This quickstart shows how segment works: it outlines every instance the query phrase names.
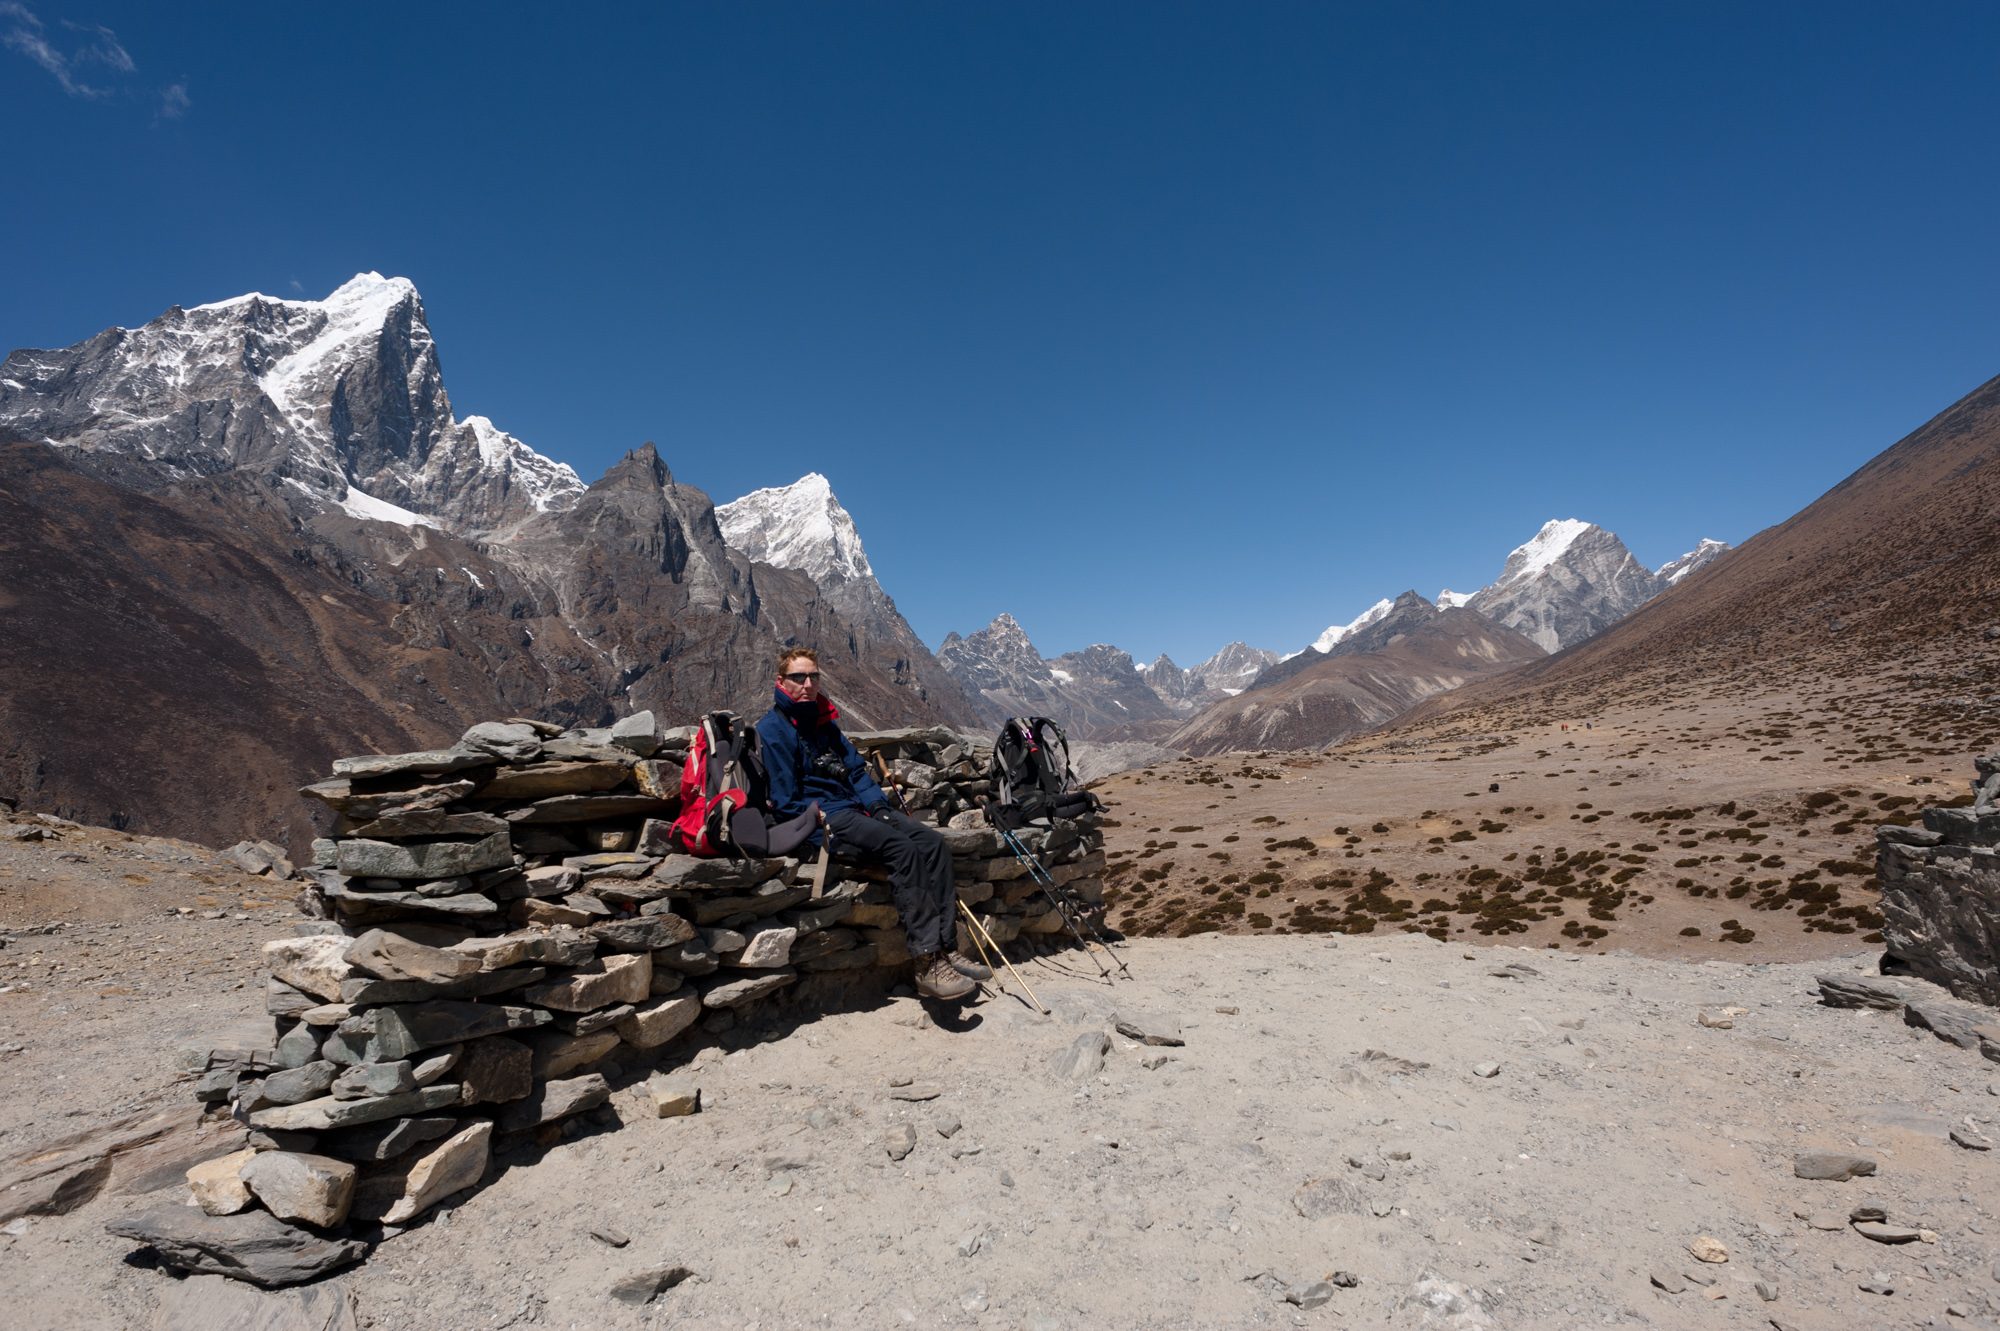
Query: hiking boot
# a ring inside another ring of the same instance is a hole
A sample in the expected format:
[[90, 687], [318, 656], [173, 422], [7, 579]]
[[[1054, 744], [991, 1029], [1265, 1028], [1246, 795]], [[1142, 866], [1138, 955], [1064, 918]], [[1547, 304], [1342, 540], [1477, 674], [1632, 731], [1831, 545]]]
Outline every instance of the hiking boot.
[[955, 950], [945, 954], [948, 964], [961, 975], [977, 982], [985, 982], [993, 979], [993, 972], [991, 968]]
[[919, 957], [916, 962], [916, 986], [921, 996], [947, 1000], [959, 1000], [969, 995], [976, 989], [973, 981], [958, 972], [950, 962], [948, 953], [938, 952]]

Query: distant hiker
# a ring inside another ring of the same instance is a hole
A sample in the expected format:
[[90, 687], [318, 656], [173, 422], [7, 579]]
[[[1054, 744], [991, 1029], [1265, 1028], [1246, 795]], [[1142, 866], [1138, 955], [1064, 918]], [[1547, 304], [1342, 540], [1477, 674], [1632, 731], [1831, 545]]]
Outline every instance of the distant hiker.
[[991, 978], [989, 969], [956, 954], [957, 904], [950, 850], [937, 831], [894, 809], [859, 754], [837, 725], [838, 710], [821, 692], [821, 673], [815, 651], [801, 648], [781, 652], [773, 707], [756, 725], [767, 774], [770, 807], [782, 819], [797, 817], [816, 801], [833, 842], [843, 854], [887, 865], [891, 892], [915, 960], [917, 990], [928, 997], [956, 1000], [973, 992], [973, 981]]

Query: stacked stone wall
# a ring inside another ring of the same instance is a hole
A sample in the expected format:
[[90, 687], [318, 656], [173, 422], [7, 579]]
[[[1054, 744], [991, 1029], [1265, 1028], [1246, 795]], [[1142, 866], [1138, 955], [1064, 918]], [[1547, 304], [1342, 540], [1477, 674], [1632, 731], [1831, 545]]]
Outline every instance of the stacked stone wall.
[[[404, 1225], [484, 1176], [495, 1142], [522, 1135], [553, 1142], [623, 1085], [645, 1077], [651, 1112], [687, 1112], [697, 1094], [665, 1074], [743, 1021], [887, 990], [906, 976], [909, 956], [883, 871], [832, 862], [816, 897], [812, 865], [793, 859], [706, 859], [681, 854], [670, 833], [691, 730], [660, 732], [644, 712], [606, 730], [569, 730], [524, 720], [476, 725], [451, 750], [339, 759], [331, 779], [305, 788], [338, 815], [333, 835], [316, 842], [296, 934], [265, 945], [271, 1048], [215, 1052], [197, 1093], [251, 1128], [250, 1148], [191, 1174], [196, 1201], [207, 1214], [301, 1225], [300, 1250], [317, 1245], [330, 1266], [355, 1259], [380, 1226]], [[990, 795], [988, 742], [929, 727], [851, 737], [897, 776], [915, 817], [937, 822], [953, 853], [957, 892], [997, 944], [1067, 944], [1062, 913], [976, 809]], [[1020, 838], [1087, 909], [1102, 909], [1103, 837], [1090, 819], [1023, 831]]]
[[2000, 753], [1977, 760], [1971, 806], [1926, 808], [1921, 827], [1886, 826], [1878, 829], [1878, 872], [1888, 958], [1884, 969], [1913, 974], [1937, 983], [1962, 998], [2000, 1007]]

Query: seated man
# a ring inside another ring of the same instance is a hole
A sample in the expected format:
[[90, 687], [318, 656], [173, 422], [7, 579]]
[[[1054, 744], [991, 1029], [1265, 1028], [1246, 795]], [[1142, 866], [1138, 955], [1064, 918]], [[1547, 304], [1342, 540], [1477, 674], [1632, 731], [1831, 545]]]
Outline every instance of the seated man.
[[857, 751], [837, 726], [838, 710], [820, 692], [821, 675], [815, 651], [792, 648], [780, 654], [774, 707], [756, 724], [772, 808], [780, 818], [795, 818], [816, 800], [840, 853], [887, 864], [891, 891], [915, 959], [917, 990], [927, 997], [956, 1000], [973, 992], [973, 979], [991, 979], [990, 970], [955, 953], [957, 900], [949, 848], [935, 830], [893, 809]]

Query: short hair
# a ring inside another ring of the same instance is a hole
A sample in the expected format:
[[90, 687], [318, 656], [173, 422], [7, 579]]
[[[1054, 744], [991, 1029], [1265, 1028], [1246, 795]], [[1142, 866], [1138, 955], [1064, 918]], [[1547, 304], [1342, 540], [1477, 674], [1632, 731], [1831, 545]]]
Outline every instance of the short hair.
[[777, 661], [776, 670], [779, 675], [786, 673], [786, 667], [793, 660], [803, 658], [811, 661], [814, 667], [818, 667], [820, 663], [815, 649], [808, 647], [795, 647], [782, 650]]

